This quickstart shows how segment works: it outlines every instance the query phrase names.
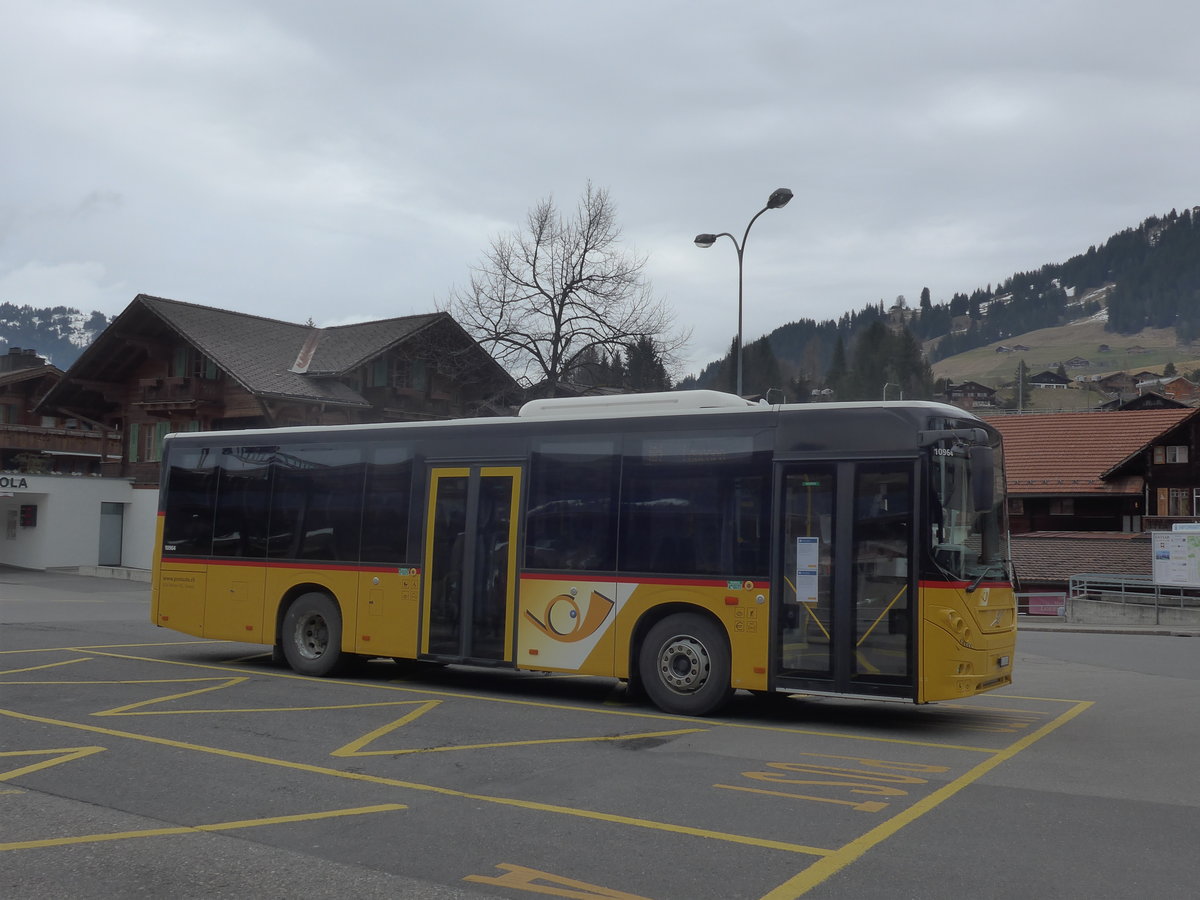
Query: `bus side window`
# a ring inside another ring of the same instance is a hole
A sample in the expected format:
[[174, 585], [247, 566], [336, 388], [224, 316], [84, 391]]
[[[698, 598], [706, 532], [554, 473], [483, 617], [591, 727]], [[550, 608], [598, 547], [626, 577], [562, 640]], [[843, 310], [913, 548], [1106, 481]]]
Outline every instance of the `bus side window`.
[[407, 446], [388, 445], [376, 447], [367, 464], [366, 479], [362, 517], [362, 537], [361, 558], [363, 562], [390, 563], [404, 563], [413, 561], [407, 558], [413, 471], [412, 450]]
[[525, 565], [534, 568], [580, 571], [611, 571], [615, 566], [616, 501], [619, 458], [611, 441], [567, 442], [546, 440], [535, 445], [530, 468], [530, 485], [525, 526]]
[[212, 549], [213, 513], [216, 502], [217, 470], [211, 463], [208, 450], [171, 450], [165, 473], [168, 486], [163, 539], [165, 556], [209, 556]]

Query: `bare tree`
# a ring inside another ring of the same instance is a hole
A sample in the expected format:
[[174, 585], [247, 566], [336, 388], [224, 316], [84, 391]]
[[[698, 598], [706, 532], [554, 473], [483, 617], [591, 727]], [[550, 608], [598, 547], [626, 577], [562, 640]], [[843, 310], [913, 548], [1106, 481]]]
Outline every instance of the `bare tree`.
[[688, 334], [667, 335], [674, 316], [665, 304], [653, 297], [644, 277], [645, 258], [621, 250], [614, 206], [606, 190], [594, 188], [590, 182], [572, 217], [564, 218], [549, 197], [530, 210], [523, 230], [493, 239], [490, 250], [472, 271], [469, 288], [452, 290], [447, 311], [516, 378], [528, 387], [541, 382], [552, 397], [582, 361], [594, 358], [594, 351], [609, 354], [636, 346], [641, 341], [652, 339], [668, 369], [677, 364], [676, 353], [686, 342]]

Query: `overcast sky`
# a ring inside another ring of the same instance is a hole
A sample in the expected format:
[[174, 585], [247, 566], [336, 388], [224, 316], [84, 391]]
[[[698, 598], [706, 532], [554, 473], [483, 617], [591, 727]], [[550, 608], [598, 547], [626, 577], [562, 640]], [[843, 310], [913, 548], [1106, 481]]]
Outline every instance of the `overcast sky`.
[[737, 328], [737, 256], [728, 239], [704, 251], [691, 243], [697, 232], [741, 232], [777, 186], [795, 191], [791, 205], [757, 219], [745, 253], [745, 340], [800, 318], [826, 319], [903, 293], [913, 305], [926, 285], [936, 301], [1072, 255], [1149, 216], [1200, 203], [1200, 2], [1055, 0], [859, 2], [638, 2], [193, 0], [0, 0], [0, 301], [118, 313], [139, 293], [323, 325], [427, 312], [466, 280], [493, 237], [518, 229], [530, 207], [548, 195], [571, 211], [589, 181], [611, 192], [628, 249], [647, 256], [650, 283], [694, 332], [683, 375], [722, 355]]

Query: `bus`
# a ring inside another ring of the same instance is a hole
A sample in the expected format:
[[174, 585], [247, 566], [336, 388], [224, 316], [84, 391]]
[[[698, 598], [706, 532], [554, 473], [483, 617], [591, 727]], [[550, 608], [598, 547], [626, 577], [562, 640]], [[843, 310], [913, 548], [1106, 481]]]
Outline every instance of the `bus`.
[[924, 401], [766, 405], [712, 390], [533, 400], [512, 417], [171, 434], [164, 439], [151, 612], [153, 623], [198, 637], [268, 645], [298, 673], [324, 677], [360, 656], [619, 678], [669, 714], [711, 715], [738, 690], [929, 702], [968, 697], [1011, 683], [1017, 617], [1010, 571], [1001, 442], [995, 428], [960, 408]]

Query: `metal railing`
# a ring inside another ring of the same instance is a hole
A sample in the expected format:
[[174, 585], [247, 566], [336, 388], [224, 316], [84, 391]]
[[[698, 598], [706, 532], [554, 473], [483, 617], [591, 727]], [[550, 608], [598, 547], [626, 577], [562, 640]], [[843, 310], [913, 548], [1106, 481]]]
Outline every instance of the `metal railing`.
[[1085, 573], [1071, 576], [1068, 585], [1066, 614], [1069, 621], [1081, 621], [1103, 618], [1118, 617], [1122, 620], [1147, 624], [1181, 624], [1195, 622], [1200, 625], [1200, 587], [1188, 587], [1155, 583], [1150, 576], [1117, 575]]

